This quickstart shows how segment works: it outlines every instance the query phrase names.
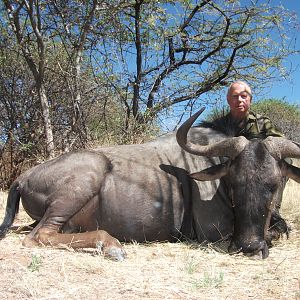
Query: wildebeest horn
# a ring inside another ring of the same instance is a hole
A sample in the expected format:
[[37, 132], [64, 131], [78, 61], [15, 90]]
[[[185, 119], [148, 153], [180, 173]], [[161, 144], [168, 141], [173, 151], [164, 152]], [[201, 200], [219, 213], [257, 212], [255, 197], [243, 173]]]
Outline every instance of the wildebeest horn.
[[281, 137], [275, 137], [269, 136], [271, 137], [267, 137], [264, 141], [264, 143], [267, 148], [269, 152], [274, 158], [278, 160], [283, 159], [288, 157], [293, 158], [300, 158], [300, 144]]
[[202, 145], [194, 144], [187, 140], [187, 134], [190, 128], [197, 118], [203, 112], [205, 108], [201, 108], [198, 112], [191, 116], [188, 120], [183, 123], [177, 131], [176, 138], [179, 145], [186, 151], [193, 154], [203, 156], [213, 157], [220, 156], [224, 156], [229, 157], [232, 159], [236, 157], [245, 147], [249, 142], [246, 138], [242, 136], [229, 138], [217, 143], [206, 145]]

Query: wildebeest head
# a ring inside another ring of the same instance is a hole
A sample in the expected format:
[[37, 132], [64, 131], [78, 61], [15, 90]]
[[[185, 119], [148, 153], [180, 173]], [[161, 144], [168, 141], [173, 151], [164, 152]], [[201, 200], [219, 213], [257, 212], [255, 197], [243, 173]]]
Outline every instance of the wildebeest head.
[[192, 144], [187, 138], [188, 131], [194, 122], [204, 109], [202, 109], [186, 121], [177, 131], [177, 140], [180, 146], [188, 152], [197, 155], [210, 157], [217, 156], [230, 158], [224, 163], [220, 164], [190, 175], [193, 179], [200, 180], [213, 180], [218, 179], [224, 176], [224, 180], [229, 183], [229, 194], [233, 206], [235, 219], [234, 224], [234, 230], [230, 248], [235, 248], [249, 254], [256, 254], [261, 253], [263, 258], [268, 257], [268, 247], [266, 241], [268, 237], [268, 231], [272, 209], [283, 188], [284, 177], [287, 176], [300, 183], [300, 169], [288, 164], [283, 159], [288, 157], [293, 158], [300, 158], [300, 145], [286, 139], [277, 137], [269, 137], [263, 140], [248, 140], [242, 136], [229, 138], [215, 144], [203, 145]]

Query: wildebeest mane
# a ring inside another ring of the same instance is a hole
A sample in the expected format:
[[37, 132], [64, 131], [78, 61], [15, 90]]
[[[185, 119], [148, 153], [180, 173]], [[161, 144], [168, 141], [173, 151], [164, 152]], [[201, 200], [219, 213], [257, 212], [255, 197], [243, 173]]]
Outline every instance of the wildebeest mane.
[[210, 128], [217, 131], [222, 133], [230, 137], [232, 137], [236, 135], [236, 130], [237, 124], [231, 121], [231, 119], [226, 117], [229, 111], [223, 110], [222, 111], [216, 112], [209, 116], [207, 120], [204, 120], [197, 124], [196, 127]]

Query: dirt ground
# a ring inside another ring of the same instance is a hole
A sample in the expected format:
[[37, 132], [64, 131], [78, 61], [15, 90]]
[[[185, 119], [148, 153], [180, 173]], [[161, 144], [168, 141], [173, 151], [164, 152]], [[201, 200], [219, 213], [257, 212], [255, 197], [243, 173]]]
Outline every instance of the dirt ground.
[[[161, 243], [141, 244], [133, 243], [124, 245], [128, 255], [126, 260], [119, 262], [108, 260], [95, 250], [79, 251], [72, 251], [68, 249], [34, 248], [25, 248], [20, 244], [25, 234], [9, 233], [0, 243], [0, 299], [37, 299], [41, 300], [68, 299], [201, 299], [277, 299], [300, 300], [300, 232], [298, 224], [292, 224], [293, 230], [289, 240], [283, 239], [277, 242], [274, 247], [270, 249], [270, 255], [266, 260], [253, 259], [240, 255], [231, 255], [220, 250], [216, 251], [213, 246], [205, 247], [194, 246], [181, 243]], [[22, 210], [15, 224], [27, 224], [31, 221]], [[0, 197], [0, 215], [1, 221], [4, 212], [5, 202], [4, 193]], [[291, 214], [290, 222], [300, 220], [300, 215]]]

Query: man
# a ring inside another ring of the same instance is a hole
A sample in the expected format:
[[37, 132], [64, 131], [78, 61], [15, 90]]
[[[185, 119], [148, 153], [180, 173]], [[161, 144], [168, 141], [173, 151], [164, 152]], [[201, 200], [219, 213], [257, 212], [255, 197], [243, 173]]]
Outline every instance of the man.
[[231, 136], [244, 136], [248, 139], [259, 138], [265, 138], [268, 136], [274, 136], [281, 137], [284, 135], [276, 129], [272, 124], [269, 118], [253, 113], [250, 109], [252, 98], [252, 94], [250, 86], [246, 83], [242, 81], [237, 81], [230, 84], [227, 94], [227, 100], [230, 110], [228, 114], [206, 124], [206, 122], [202, 125], [210, 127], [223, 132]]

